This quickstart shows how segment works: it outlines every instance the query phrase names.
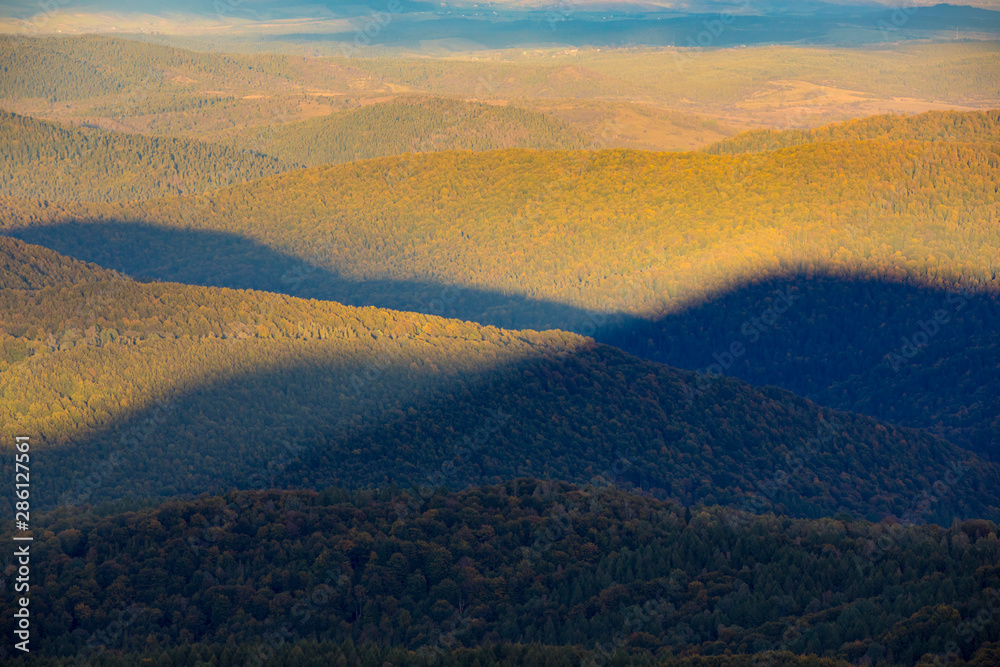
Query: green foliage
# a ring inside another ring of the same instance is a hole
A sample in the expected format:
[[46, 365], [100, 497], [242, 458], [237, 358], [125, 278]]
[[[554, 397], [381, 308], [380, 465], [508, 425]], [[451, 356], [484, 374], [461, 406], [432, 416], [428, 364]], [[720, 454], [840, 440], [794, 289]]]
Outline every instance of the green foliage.
[[[919, 518], [948, 523], [952, 516], [992, 516], [1000, 510], [1000, 470], [927, 434], [882, 425], [867, 418], [831, 413], [779, 390], [760, 391], [730, 379], [704, 385], [691, 374], [637, 358], [566, 332], [511, 331], [424, 315], [303, 300], [265, 293], [108, 279], [100, 272], [86, 282], [2, 291], [3, 326], [1, 330], [0, 441], [27, 434], [46, 455], [46, 474], [37, 485], [48, 502], [79, 503], [133, 495], [151, 497], [237, 487], [379, 486], [442, 483], [461, 486], [526, 474], [584, 481], [611, 471], [624, 482], [688, 503], [746, 503], [800, 516], [832, 515], [840, 510], [879, 517], [914, 512], [913, 499], [948, 474], [959, 475], [947, 489], [948, 504], [919, 511]], [[10, 264], [46, 266], [54, 252], [4, 239]]]
[[314, 166], [347, 162], [412, 152], [428, 152], [440, 150], [465, 150], [484, 151], [504, 148], [563, 149], [583, 148], [587, 142], [583, 136], [565, 124], [540, 113], [509, 106], [499, 106], [431, 98], [402, 99], [394, 102], [367, 105], [358, 109], [273, 128], [259, 129], [238, 139], [261, 145], [262, 151], [289, 162]]
[[719, 155], [770, 151], [817, 142], [833, 142], [879, 140], [888, 141], [935, 141], [1000, 143], [1000, 110], [983, 112], [928, 112], [912, 116], [905, 116], [892, 114], [868, 117], [808, 130], [758, 130], [746, 132], [704, 148], [705, 153]]
[[[756, 384], [776, 384], [832, 406], [929, 429], [981, 452], [995, 452], [999, 432], [995, 416], [1000, 386], [992, 349], [1000, 308], [996, 305], [1000, 214], [996, 200], [1000, 162], [996, 143], [962, 141], [993, 136], [997, 114], [931, 114], [908, 118], [886, 117], [825, 131], [833, 138], [846, 127], [865, 141], [817, 142], [756, 155], [661, 154], [620, 151], [446, 153], [399, 157], [296, 172], [194, 198], [162, 199], [124, 207], [65, 206], [9, 201], [6, 225], [22, 237], [128, 273], [203, 284], [254, 288], [351, 303], [443, 314], [510, 328], [561, 328], [599, 337], [631, 352], [682, 367], [703, 368], [735, 340], [743, 341], [742, 326], [768, 309], [771, 289], [752, 286], [776, 279], [781, 290], [795, 288], [811, 305], [791, 310], [753, 349], [755, 367], [737, 366], [728, 371]], [[894, 365], [886, 361], [943, 306], [952, 320], [934, 340], [925, 364]], [[948, 301], [947, 291], [976, 292], [975, 306], [959, 313]], [[654, 324], [631, 323], [596, 326], [605, 313], [643, 318]], [[891, 140], [894, 136], [951, 137], [956, 140]], [[308, 270], [294, 273], [294, 261], [308, 263]]]
[[279, 160], [253, 152], [187, 140], [150, 137], [67, 127], [0, 111], [0, 195], [63, 201], [103, 201], [138, 200], [175, 194], [199, 193], [234, 183], [254, 180], [290, 169]]
[[[1000, 541], [996, 524], [984, 521], [957, 523], [950, 528], [747, 516], [713, 506], [686, 513], [683, 507], [610, 488], [601, 490], [523, 478], [455, 493], [348, 493], [334, 487], [320, 492], [245, 492], [166, 503], [153, 509], [103, 516], [65, 509], [36, 517], [31, 562], [44, 563], [47, 576], [32, 585], [32, 623], [39, 636], [33, 650], [41, 656], [71, 655], [84, 650], [88, 638], [117, 622], [124, 628], [105, 641], [111, 650], [154, 656], [154, 665], [215, 643], [271, 657], [281, 650], [295, 665], [321, 649], [333, 656], [356, 650], [385, 651], [414, 651], [412, 664], [429, 664], [433, 657], [452, 655], [444, 664], [472, 664], [477, 654], [489, 664], [506, 664], [503, 656], [521, 655], [522, 664], [545, 664], [531, 654], [569, 665], [588, 655], [608, 664], [660, 664], [745, 665], [749, 654], [770, 651], [791, 657], [780, 664], [850, 664], [879, 650], [890, 665], [910, 665], [943, 652], [960, 635], [958, 654], [966, 658], [1000, 638], [1000, 617], [988, 610], [1000, 600]], [[670, 658], [723, 655], [744, 655], [740, 662], [681, 662]], [[11, 621], [10, 598], [0, 601], [5, 625]], [[985, 621], [973, 626], [962, 622], [982, 615]], [[355, 649], [377, 641], [381, 648]]]
[[189, 111], [203, 111], [208, 110], [230, 112], [238, 106], [238, 102], [234, 96], [189, 95], [165, 94], [154, 92], [136, 99], [127, 105], [113, 103], [91, 108], [86, 110], [86, 115], [112, 118], [123, 115], [135, 116], [158, 115]]
[[283, 89], [290, 81], [310, 85], [344, 78], [347, 69], [299, 57], [263, 55], [249, 56], [204, 53], [101, 35], [27, 38], [21, 36], [1, 35], [0, 44], [0, 98], [39, 98], [53, 102], [60, 102], [93, 98], [112, 104], [112, 108], [127, 111], [155, 93], [184, 93], [196, 88], [219, 86], [229, 90], [252, 88], [267, 90]]
[[[1000, 587], [998, 530], [994, 521], [1000, 514], [1000, 469], [946, 443], [928, 430], [964, 442], [993, 442], [998, 426], [998, 113], [884, 116], [811, 131], [746, 133], [699, 154], [514, 150], [398, 156], [290, 173], [280, 160], [210, 144], [72, 129], [0, 111], [0, 229], [131, 274], [439, 313], [445, 309], [482, 322], [592, 332], [649, 356], [699, 368], [772, 303], [774, 286], [804, 299], [754, 349], [768, 369], [742, 366], [731, 371], [760, 384], [780, 384], [833, 405], [925, 427], [921, 432], [824, 409], [782, 391], [695, 376], [562, 331], [517, 331], [421, 314], [312, 301], [267, 293], [135, 280], [0, 236], [0, 443], [29, 434], [42, 475], [33, 481], [32, 618], [42, 645], [33, 664], [173, 664], [247, 664], [264, 655], [265, 664], [691, 664], [927, 664], [961, 637], [960, 657], [976, 665], [995, 665], [1000, 631], [995, 613], [969, 631]], [[0, 38], [0, 95], [28, 113], [135, 119], [152, 132], [203, 134], [267, 149], [290, 162], [317, 164], [444, 148], [574, 148], [585, 142], [571, 127], [515, 106], [526, 98], [629, 99], [698, 111], [768, 103], [816, 86], [959, 101], [996, 99], [996, 45], [927, 45], [865, 51], [774, 48], [705, 51], [685, 60], [668, 51], [588, 53], [557, 63], [550, 54], [487, 61], [349, 60], [207, 54], [104, 37], [68, 38]], [[969, 306], [935, 342], [935, 361], [889, 374], [878, 363], [948, 290]], [[246, 130], [278, 118], [343, 108], [401, 86], [437, 94], [513, 101], [515, 107], [410, 97], [268, 130]], [[600, 329], [608, 311], [658, 323], [650, 328]], [[265, 487], [297, 489], [154, 502], [162, 497]], [[754, 517], [716, 503], [811, 519]], [[9, 637], [9, 598], [0, 610]]]

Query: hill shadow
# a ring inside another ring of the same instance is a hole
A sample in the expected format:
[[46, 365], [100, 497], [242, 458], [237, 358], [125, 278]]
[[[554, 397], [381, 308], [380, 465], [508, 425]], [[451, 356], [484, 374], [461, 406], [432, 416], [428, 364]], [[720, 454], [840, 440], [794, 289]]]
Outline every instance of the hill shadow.
[[141, 223], [102, 221], [11, 229], [12, 236], [143, 279], [274, 292], [300, 297], [431, 314], [512, 329], [562, 329], [587, 335], [640, 357], [691, 370], [713, 370], [759, 386], [776, 385], [830, 407], [867, 414], [888, 422], [928, 429], [991, 460], [1000, 460], [1000, 301], [988, 295], [952, 294], [939, 288], [838, 275], [792, 276], [745, 281], [699, 303], [651, 322], [625, 313], [596, 313], [563, 304], [485, 290], [417, 281], [369, 280], [362, 283], [231, 233], [173, 229]]
[[[162, 227], [145, 223], [116, 221], [85, 222], [14, 228], [4, 232], [9, 236], [48, 248], [68, 256], [122, 272], [140, 281], [159, 281], [273, 292], [303, 298], [335, 301], [350, 306], [370, 306], [435, 315], [504, 328], [542, 330], [556, 328], [577, 330], [595, 319], [604, 324], [608, 317], [564, 304], [474, 288], [410, 280], [367, 280], [360, 282], [238, 235], [224, 232]], [[616, 316], [614, 322], [624, 324], [627, 317]]]
[[[64, 446], [38, 447], [34, 462], [47, 471], [38, 485], [39, 504], [71, 503], [215, 493], [234, 488], [461, 487], [525, 477], [619, 485], [682, 502], [750, 506], [751, 493], [759, 502], [752, 508], [806, 517], [829, 516], [846, 511], [875, 520], [887, 515], [903, 516], [911, 501], [959, 462], [960, 477], [949, 489], [949, 499], [919, 517], [948, 524], [952, 516], [1000, 517], [1000, 469], [929, 435], [880, 425], [866, 416], [827, 412], [806, 400], [778, 389], [756, 389], [731, 378], [722, 379], [692, 399], [686, 390], [693, 382], [692, 374], [631, 356], [610, 346], [591, 345], [569, 354], [533, 354], [472, 373], [408, 375], [409, 357], [384, 366], [373, 380], [348, 390], [343, 381], [365, 369], [364, 360], [347, 363], [239, 363], [240, 372], [222, 377], [206, 377], [195, 386], [180, 387], [164, 407], [151, 406]], [[803, 469], [790, 471], [788, 461], [811, 438], [817, 445]], [[423, 512], [421, 499], [414, 507], [400, 508], [401, 513]]]
[[699, 304], [654, 321], [632, 321], [598, 332], [597, 339], [637, 355], [682, 368], [732, 376], [753, 384], [780, 386], [826, 406], [865, 414], [887, 421], [930, 430], [995, 461], [1000, 455], [1000, 300], [988, 294], [950, 292], [939, 288], [830, 275], [767, 278], [744, 283]]

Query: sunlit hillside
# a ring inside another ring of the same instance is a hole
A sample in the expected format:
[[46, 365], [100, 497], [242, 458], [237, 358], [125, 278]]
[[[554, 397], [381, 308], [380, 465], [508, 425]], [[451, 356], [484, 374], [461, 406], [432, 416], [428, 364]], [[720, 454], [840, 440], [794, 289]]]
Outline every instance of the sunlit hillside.
[[[476, 484], [527, 474], [586, 481], [602, 469], [628, 461], [628, 482], [657, 496], [710, 503], [729, 502], [813, 517], [847, 511], [872, 518], [908, 512], [909, 495], [956, 464], [969, 469], [953, 492], [948, 516], [985, 516], [1000, 513], [1000, 469], [928, 435], [848, 414], [831, 413], [783, 391], [759, 391], [730, 379], [703, 390], [692, 374], [649, 362], [571, 334], [509, 331], [430, 316], [302, 300], [276, 295], [160, 283], [143, 284], [81, 266], [78, 278], [59, 284], [22, 278], [26, 287], [3, 291], [3, 328], [0, 332], [5, 438], [28, 434], [46, 454], [48, 476], [39, 484], [51, 497], [70, 504], [127, 496], [151, 497], [235, 488], [416, 485], [425, 483]], [[813, 438], [823, 446], [813, 464], [831, 484], [799, 478], [765, 496], [759, 492], [799, 442]], [[60, 261], [53, 252], [5, 239], [5, 265], [53, 265]], [[204, 442], [192, 450], [191, 438]]]
[[759, 130], [742, 133], [730, 139], [723, 140], [706, 148], [705, 152], [718, 155], [775, 150], [817, 142], [833, 142], [875, 140], [894, 141], [934, 141], [1000, 143], [1000, 110], [982, 112], [928, 112], [912, 116], [889, 115], [869, 117], [809, 130]]
[[[128, 205], [59, 205], [7, 200], [6, 229], [18, 237], [139, 277], [267, 291], [453, 317], [509, 328], [559, 328], [590, 335], [639, 355], [690, 369], [704, 369], [734, 341], [752, 342], [753, 353], [725, 370], [756, 384], [775, 384], [841, 409], [851, 409], [935, 432], [995, 459], [1000, 425], [991, 415], [996, 403], [992, 336], [1000, 313], [996, 300], [1000, 250], [996, 144], [943, 134], [937, 141], [895, 140], [888, 136], [860, 141], [815, 142], [766, 153], [717, 156], [702, 153], [664, 154], [621, 151], [430, 153], [297, 171], [198, 197], [163, 199]], [[767, 326], [745, 328], [775, 303], [774, 289], [803, 303]], [[939, 115], [868, 123], [871, 128], [931, 127], [942, 118], [961, 126], [961, 117]], [[932, 345], [906, 343], [942, 308]], [[997, 116], [971, 114], [972, 135], [990, 137]], [[820, 336], [801, 337], [803, 327], [827, 332]]]
[[[507, 151], [421, 154], [292, 172], [198, 197], [158, 199], [139, 204], [66, 206], [8, 202], [5, 229], [28, 240], [48, 239], [59, 251], [107, 266], [166, 279], [282, 291], [282, 275], [261, 266], [237, 273], [207, 254], [174, 254], [165, 242], [172, 235], [233, 235], [233, 259], [256, 248], [306, 261], [317, 269], [302, 283], [301, 295], [420, 311], [448, 285], [586, 309], [654, 316], [688, 306], [755, 277], [818, 273], [994, 291], [1000, 241], [996, 227], [999, 147], [986, 143], [869, 141], [809, 144], [774, 153], [726, 156], [615, 151], [583, 152]], [[511, 325], [576, 328], [572, 322], [524, 319], [509, 311], [466, 314]], [[413, 282], [415, 293], [379, 293], [384, 281]], [[118, 230], [136, 230], [112, 244], [102, 239]]]
[[32, 667], [781, 667], [997, 667], [1000, 656], [1000, 7], [858, 0], [673, 0], [304, 3], [281, 0], [11, 0], [0, 7], [0, 453], [11, 485], [0, 496], [0, 538], [12, 546], [0, 560], [0, 665]]
[[26, 197], [50, 201], [131, 201], [176, 194], [200, 193], [235, 183], [250, 181], [292, 169], [292, 165], [254, 151], [234, 149], [196, 141], [116, 133], [58, 125], [0, 111], [0, 192], [3, 196]]
[[234, 140], [235, 145], [253, 144], [261, 151], [288, 162], [313, 166], [347, 162], [401, 154], [459, 149], [481, 151], [505, 148], [566, 149], [582, 148], [588, 145], [588, 138], [567, 124], [544, 114], [512, 107], [470, 103], [439, 99], [404, 98], [397, 101], [368, 105], [356, 110], [341, 112], [275, 128], [269, 127], [242, 135]]

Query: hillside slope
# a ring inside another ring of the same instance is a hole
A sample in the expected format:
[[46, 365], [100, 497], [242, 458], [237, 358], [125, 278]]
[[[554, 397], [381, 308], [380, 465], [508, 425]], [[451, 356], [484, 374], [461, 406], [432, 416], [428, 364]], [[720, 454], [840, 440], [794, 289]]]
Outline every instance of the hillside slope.
[[[557, 107], [598, 104], [613, 122], [596, 129], [589, 121], [574, 125], [601, 145], [670, 149], [695, 147], [722, 137], [707, 126], [679, 142], [670, 132], [689, 133], [688, 120], [676, 126], [669, 117], [673, 111], [768, 127], [796, 127], [886, 112], [997, 106], [998, 52], [993, 42], [907, 44], [875, 49], [779, 45], [742, 49], [683, 50], [583, 49], [573, 54], [519, 49], [483, 59], [390, 57], [334, 58], [200, 52], [104, 35], [22, 37], [0, 35], [0, 60], [12, 66], [0, 72], [0, 94], [6, 109], [59, 122], [87, 123], [108, 129], [201, 139], [238, 139], [247, 129], [274, 127], [408, 94], [502, 103], [557, 112]], [[239, 39], [209, 48], [244, 50], [249, 44]], [[309, 51], [339, 54], [337, 47], [315, 43]], [[690, 27], [697, 33], [704, 29], [699, 20]], [[197, 49], [199, 41], [181, 41]]]
[[265, 90], [272, 92], [301, 92], [301, 86], [322, 85], [347, 87], [358, 79], [358, 72], [349, 67], [315, 59], [292, 56], [223, 54], [207, 53], [102, 35], [24, 37], [19, 35], [1, 35], [0, 40], [0, 60], [10, 65], [0, 71], [0, 97], [7, 99], [40, 98], [52, 102], [68, 102], [85, 99], [116, 104], [118, 111], [127, 113], [153, 93], [178, 94], [190, 93], [192, 89]]
[[[299, 300], [277, 295], [160, 283], [142, 284], [121, 278], [2, 292], [2, 334], [2, 438], [27, 434], [46, 458], [46, 474], [38, 484], [40, 498], [71, 504], [128, 496], [151, 497], [234, 488], [468, 484], [509, 479], [522, 474], [581, 481], [605, 474], [683, 502], [726, 503], [813, 517], [847, 510], [863, 516], [913, 516], [922, 493], [947, 476], [947, 502], [919, 509], [918, 518], [946, 522], [953, 516], [995, 516], [1000, 509], [1000, 469], [933, 437], [850, 414], [833, 413], [780, 390], [759, 391], [732, 379], [701, 388], [692, 374], [636, 358], [569, 333], [509, 331], [430, 316]], [[25, 266], [52, 252], [4, 238], [4, 253]]]
[[873, 140], [898, 141], [938, 141], [1000, 143], [1000, 109], [982, 112], [932, 111], [910, 116], [891, 114], [867, 117], [808, 130], [756, 130], [741, 133], [733, 137], [722, 140], [703, 149], [706, 153], [719, 155], [770, 151], [817, 142], [836, 142]]
[[63, 126], [5, 112], [0, 109], [0, 195], [55, 201], [89, 201], [100, 202], [147, 199], [175, 194], [196, 194], [235, 183], [251, 181], [289, 170], [290, 166], [277, 159], [259, 153], [189, 140], [150, 137]]
[[[581, 308], [655, 317], [697, 303], [751, 279], [804, 272], [908, 282], [933, 287], [957, 285], [994, 292], [1000, 231], [993, 223], [1000, 184], [1000, 148], [985, 144], [873, 141], [811, 145], [760, 155], [720, 156], [623, 151], [556, 151], [440, 152], [297, 171], [191, 198], [167, 198], [134, 205], [45, 207], [9, 201], [2, 224], [5, 231], [82, 259], [161, 278], [236, 287], [251, 283], [281, 292], [281, 276], [208, 261], [207, 253], [184, 256], [169, 251], [168, 236], [232, 235], [236, 253], [254, 246], [309, 262], [329, 279], [307, 287], [309, 296], [375, 303], [380, 279], [484, 290]], [[379, 304], [419, 311], [426, 295], [398, 294], [395, 302]], [[572, 326], [560, 321], [527, 321], [510, 312], [513, 326]], [[119, 229], [137, 230], [119, 239]], [[484, 312], [462, 313], [483, 320]]]
[[[195, 198], [166, 199], [126, 206], [43, 206], [29, 202], [5, 201], [8, 234], [134, 275], [206, 285], [256, 289], [461, 318], [509, 328], [559, 328], [590, 335], [644, 357], [691, 369], [706, 369], [734, 343], [751, 344], [743, 358], [723, 370], [753, 383], [778, 385], [841, 409], [860, 410], [907, 425], [929, 428], [991, 457], [1000, 456], [1000, 433], [996, 419], [998, 351], [1000, 236], [999, 218], [1000, 156], [996, 143], [876, 141], [817, 143], [754, 155], [657, 154], [625, 151], [446, 153], [392, 158], [291, 173]], [[785, 296], [773, 312], [775, 288]]]
[[435, 98], [402, 98], [391, 102], [367, 105], [359, 109], [337, 113], [301, 122], [250, 132], [241, 136], [238, 141], [259, 145], [262, 151], [291, 163], [313, 166], [340, 163], [407, 153], [443, 150], [463, 150], [484, 151], [507, 148], [552, 149], [572, 149], [587, 146], [587, 139], [568, 125], [544, 114], [509, 106], [498, 106]]

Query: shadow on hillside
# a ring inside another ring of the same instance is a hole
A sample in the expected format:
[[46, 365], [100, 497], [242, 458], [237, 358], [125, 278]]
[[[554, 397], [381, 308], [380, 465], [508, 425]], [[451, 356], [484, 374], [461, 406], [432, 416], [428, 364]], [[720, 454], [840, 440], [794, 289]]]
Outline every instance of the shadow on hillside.
[[577, 331], [594, 327], [594, 322], [605, 325], [608, 318], [572, 306], [472, 288], [406, 280], [370, 280], [359, 282], [313, 264], [297, 256], [276, 251], [257, 242], [231, 233], [167, 228], [143, 223], [88, 222], [18, 228], [7, 231], [7, 235], [26, 242], [43, 246], [68, 256], [120, 271], [138, 280], [150, 280], [281, 293], [296, 297], [335, 301], [351, 306], [371, 306], [436, 315], [505, 328], [538, 330], [561, 328]]
[[828, 276], [775, 278], [742, 285], [658, 321], [632, 321], [598, 334], [599, 340], [640, 356], [681, 368], [726, 374], [756, 385], [777, 385], [825, 405], [909, 426], [927, 428], [996, 461], [1000, 458], [1000, 302], [995, 297], [865, 279], [847, 279]]
[[[38, 484], [39, 505], [92, 503], [125, 498], [217, 493], [233, 488], [278, 488], [464, 486], [528, 476], [579, 482], [596, 479], [687, 503], [746, 505], [746, 492], [754, 488], [762, 504], [753, 507], [807, 517], [828, 516], [844, 511], [876, 520], [887, 514], [904, 515], [912, 499], [949, 471], [953, 463], [967, 460], [947, 499], [918, 517], [947, 524], [953, 516], [1000, 517], [1000, 469], [929, 435], [883, 427], [866, 417], [826, 412], [805, 400], [775, 388], [759, 390], [732, 379], [719, 380], [692, 398], [692, 374], [630, 356], [610, 346], [596, 345], [566, 355], [534, 354], [471, 373], [410, 375], [409, 358], [383, 366], [372, 380], [359, 386], [346, 381], [366, 368], [363, 364], [241, 362], [237, 375], [204, 379], [199, 386], [181, 388], [165, 407], [152, 407], [62, 447], [39, 447], [35, 463], [47, 471]], [[816, 445], [801, 473], [788, 470], [793, 452], [810, 439]], [[419, 498], [403, 514], [424, 511]]]
[[146, 224], [106, 222], [20, 228], [9, 235], [143, 279], [279, 292], [295, 296], [432, 314], [514, 329], [563, 329], [588, 335], [642, 357], [688, 369], [710, 369], [758, 385], [776, 385], [835, 408], [858, 412], [903, 425], [925, 428], [992, 459], [1000, 461], [1000, 303], [993, 297], [952, 294], [936, 288], [830, 276], [776, 278], [738, 285], [699, 304], [652, 322], [621, 313], [602, 315], [561, 304], [483, 290], [412, 281], [377, 280], [358, 282], [233, 234], [164, 228]]

